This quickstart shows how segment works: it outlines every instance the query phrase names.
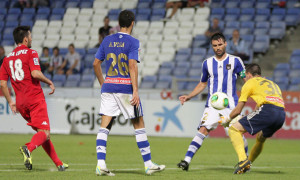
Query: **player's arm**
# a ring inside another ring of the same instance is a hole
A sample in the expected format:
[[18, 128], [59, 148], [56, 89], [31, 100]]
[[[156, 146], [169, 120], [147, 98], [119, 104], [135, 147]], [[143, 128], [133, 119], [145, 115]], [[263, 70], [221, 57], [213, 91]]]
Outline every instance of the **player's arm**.
[[62, 70], [65, 66], [66, 68], [67, 63], [67, 59], [64, 59], [63, 63], [62, 64], [62, 65], [58, 68]]
[[232, 110], [229, 116], [229, 119], [233, 119], [239, 115], [241, 114], [242, 110], [244, 107], [246, 103], [247, 102], [238, 102], [237, 106]]
[[100, 83], [101, 86], [101, 88], [104, 82], [104, 79], [102, 73], [102, 69], [101, 67], [102, 61], [96, 58], [95, 59], [93, 63], [93, 65], [94, 71], [99, 83]]
[[12, 99], [10, 95], [9, 90], [7, 85], [7, 81], [5, 80], [0, 80], [0, 84], [2, 92], [4, 95], [9, 104], [10, 107], [13, 113], [16, 113], [17, 112], [16, 108], [16, 104], [15, 103]]
[[31, 74], [33, 78], [38, 79], [38, 80], [43, 82], [47, 84], [48, 84], [52, 91], [48, 94], [50, 95], [53, 94], [55, 90], [55, 86], [54, 86], [53, 82], [43, 75], [43, 73], [39, 70], [35, 70], [31, 71]]
[[131, 102], [132, 105], [138, 105], [139, 103], [138, 86], [138, 72], [137, 61], [133, 59], [130, 59], [129, 62], [129, 71], [132, 85], [133, 89], [133, 96]]
[[202, 82], [200, 81], [191, 93], [187, 95], [180, 96], [179, 99], [180, 100], [182, 105], [184, 104], [184, 102], [188, 101], [192, 98], [199, 94], [206, 88], [207, 84], [207, 82]]

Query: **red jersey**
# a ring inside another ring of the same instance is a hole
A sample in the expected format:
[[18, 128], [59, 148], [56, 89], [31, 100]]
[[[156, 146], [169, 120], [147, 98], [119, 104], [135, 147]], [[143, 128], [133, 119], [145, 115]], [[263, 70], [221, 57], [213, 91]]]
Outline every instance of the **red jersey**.
[[25, 106], [30, 105], [38, 101], [45, 99], [43, 91], [40, 85], [39, 80], [35, 79], [30, 75], [33, 70], [41, 70], [39, 63], [38, 53], [34, 50], [31, 49], [24, 45], [20, 45], [14, 49], [10, 54], [6, 56], [1, 67], [0, 74], [0, 80], [6, 80], [6, 81], [10, 78], [13, 87], [16, 95], [16, 102], [17, 108]]

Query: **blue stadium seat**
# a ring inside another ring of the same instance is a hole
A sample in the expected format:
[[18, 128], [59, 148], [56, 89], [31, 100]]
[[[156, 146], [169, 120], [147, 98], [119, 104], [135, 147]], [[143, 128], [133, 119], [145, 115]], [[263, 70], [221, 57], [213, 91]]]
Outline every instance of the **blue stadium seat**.
[[225, 21], [234, 21], [238, 19], [240, 14], [240, 9], [238, 8], [230, 8], [226, 10], [226, 14], [224, 18]]
[[202, 55], [198, 54], [195, 54], [191, 55], [190, 59], [188, 59], [192, 62], [202, 62], [206, 56], [206, 53]]
[[145, 81], [141, 82], [140, 87], [142, 89], [150, 89], [154, 88], [154, 87], [156, 83], [154, 82], [143, 82]]
[[253, 8], [245, 8], [241, 10], [241, 12], [239, 20], [242, 21], [252, 21], [254, 17], [255, 13], [255, 9]]
[[227, 37], [231, 37], [233, 32], [236, 28], [225, 28], [223, 32], [223, 34]]
[[300, 49], [294, 49], [292, 53], [292, 56], [300, 56]]
[[79, 6], [79, 3], [77, 2], [67, 2], [65, 5], [66, 8], [75, 8]]
[[270, 21], [274, 22], [278, 21], [282, 21], [283, 20], [285, 16], [286, 10], [282, 8], [275, 8], [277, 9], [273, 9], [272, 14], [270, 17]]
[[262, 22], [257, 22], [256, 25], [256, 29], [254, 29], [254, 35], [261, 35], [268, 34], [270, 26], [270, 23], [265, 21], [260, 21]]
[[292, 85], [290, 84], [287, 89], [287, 91], [300, 91], [300, 85]]
[[256, 14], [254, 18], [255, 21], [268, 21], [268, 19], [270, 15], [270, 9], [266, 8], [260, 8], [256, 10]]
[[300, 55], [291, 55], [290, 60], [289, 59], [290, 63], [295, 64], [300, 64]]
[[210, 20], [212, 20], [214, 18], [219, 18], [217, 19], [222, 20], [225, 13], [225, 8], [213, 8], [211, 9], [211, 13]]
[[80, 83], [79, 82], [79, 87], [92, 87], [95, 79], [95, 75], [93, 74], [85, 74], [83, 75], [82, 75]]
[[190, 66], [190, 62], [186, 61], [180, 61], [182, 62], [177, 62], [176, 65], [176, 67], [183, 68], [189, 68]]
[[286, 13], [285, 20], [286, 24], [289, 26], [297, 26], [299, 24], [300, 20], [300, 9], [298, 8], [289, 8]]
[[63, 19], [63, 15], [57, 14], [51, 14], [49, 18], [49, 21], [62, 20]]
[[198, 82], [188, 82], [187, 87], [186, 85], [186, 89], [191, 91], [192, 90], [198, 85]]
[[300, 70], [300, 61], [299, 63], [295, 63], [291, 64], [291, 69], [295, 70], [297, 70], [295, 69]]
[[290, 84], [293, 85], [299, 85], [300, 83], [300, 77], [293, 77], [291, 78], [290, 79]]
[[240, 27], [240, 22], [236, 21], [228, 21], [230, 22], [226, 22], [226, 28], [232, 28], [239, 29]]
[[193, 68], [197, 68], [201, 69], [202, 67], [202, 62], [200, 61], [193, 61], [195, 62], [191, 62], [191, 67]]
[[24, 8], [22, 12], [24, 14], [35, 14], [35, 8]]
[[270, 8], [271, 4], [271, 0], [260, 0], [256, 2], [256, 8]]
[[156, 83], [157, 81], [157, 76], [155, 75], [147, 75], [143, 77], [143, 82], [152, 82]]
[[170, 75], [173, 69], [174, 68], [163, 68], [165, 67], [161, 68], [158, 70], [158, 75]]
[[93, 3], [91, 2], [80, 2], [79, 7], [82, 8], [92, 8], [93, 7]]
[[273, 39], [282, 39], [284, 37], [286, 28], [286, 23], [283, 21], [279, 21], [277, 22], [272, 22], [270, 31], [269, 32], [270, 38]]
[[6, 15], [7, 13], [7, 9], [5, 8], [0, 8], [0, 15]]
[[177, 51], [177, 55], [190, 55], [192, 51], [192, 49], [190, 48], [182, 48]]
[[247, 35], [241, 35], [241, 38], [245, 40], [251, 47], [254, 41], [254, 35], [250, 34], [245, 34]]
[[286, 91], [288, 88], [288, 84], [282, 83], [278, 84], [277, 84], [281, 90], [282, 91]]
[[4, 46], [13, 46], [15, 44], [13, 40], [2, 40], [1, 45]]
[[278, 63], [275, 68], [274, 70], [276, 71], [277, 70], [284, 70], [289, 71], [290, 69], [290, 64], [288, 63]]
[[48, 20], [49, 15], [47, 14], [39, 14], [35, 16], [35, 20]]
[[77, 87], [79, 83], [80, 79], [80, 75], [78, 74], [74, 74], [76, 75], [69, 75], [64, 85], [66, 87]]
[[64, 15], [65, 11], [65, 8], [53, 8], [52, 11], [52, 15], [54, 14], [57, 15], [55, 14]]
[[289, 77], [291, 78], [300, 77], [300, 70], [290, 70], [289, 73]]
[[165, 8], [165, 4], [167, 3], [164, 2], [154, 2], [152, 5], [153, 11], [154, 9]]
[[8, 14], [21, 14], [21, 9], [19, 8], [11, 8], [8, 10]]
[[137, 6], [138, 9], [149, 8], [150, 8], [151, 4], [151, 1], [146, 2], [142, 2], [140, 1]]
[[[94, 69], [92, 68], [84, 68], [82, 72], [83, 75], [93, 75], [94, 73]], [[100, 64], [102, 65], [103, 64], [105, 63]], [[101, 66], [101, 67], [102, 67], [103, 66]]]
[[289, 77], [284, 76], [286, 77], [282, 76], [280, 77], [276, 77], [274, 80], [275, 83], [278, 84], [284, 84], [288, 85], [289, 83]]
[[34, 24], [32, 20], [28, 21], [21, 21], [20, 24], [22, 26], [30, 26], [32, 28]]
[[55, 74], [52, 79], [53, 82], [56, 87], [63, 87], [64, 84], [66, 80], [66, 76], [65, 75], [61, 75]]
[[224, 7], [225, 1], [226, 0], [213, 0], [210, 5], [211, 8], [219, 8]]
[[201, 55], [206, 54], [207, 50], [206, 48], [193, 48], [192, 51], [192, 55]]
[[204, 35], [196, 35], [193, 42], [192, 46], [195, 48], [197, 47], [201, 47], [203, 45], [207, 42], [207, 37]]
[[239, 5], [239, 1], [233, 0], [227, 0], [225, 6], [227, 8], [237, 8]]
[[18, 21], [20, 15], [18, 14], [8, 14], [6, 17], [6, 21]]
[[173, 61], [169, 61], [167, 62], [163, 62], [161, 65], [162, 68], [174, 68], [175, 66], [175, 62]]
[[289, 72], [286, 70], [280, 70], [278, 71], [274, 71], [273, 74], [274, 79], [278, 77], [286, 77], [287, 76]]
[[6, 21], [5, 27], [9, 27], [7, 28], [11, 27], [15, 28], [16, 27], [20, 24], [19, 23], [18, 21]]
[[65, 6], [65, 1], [56, 1], [52, 3], [51, 6], [53, 8], [64, 8]]
[[172, 76], [168, 75], [160, 75], [158, 81], [155, 85], [155, 88], [160, 89], [169, 89], [172, 81]]
[[189, 68], [185, 67], [176, 67], [173, 71], [173, 75], [176, 76], [186, 76], [189, 70]]
[[201, 69], [199, 68], [193, 68], [189, 70], [188, 75], [188, 76], [192, 77], [201, 76]]
[[20, 21], [32, 21], [34, 18], [35, 17], [34, 14], [22, 14], [20, 17]]
[[246, 1], [241, 1], [240, 4], [240, 8], [253, 8], [255, 3], [255, 0], [248, 0]]
[[0, 8], [7, 8], [8, 4], [7, 0], [6, 2], [1, 2], [0, 4]]
[[295, 7], [295, 3], [296, 5], [298, 2], [298, 0], [288, 0], [286, 3], [286, 7], [289, 8], [294, 8]]
[[256, 36], [255, 37], [255, 42], [253, 44], [253, 51], [256, 53], [266, 53], [269, 47], [270, 41], [270, 39], [268, 35], [258, 35]]
[[42, 7], [43, 8], [39, 8], [37, 12], [38, 15], [42, 14], [46, 14], [49, 15], [50, 13], [50, 8]]

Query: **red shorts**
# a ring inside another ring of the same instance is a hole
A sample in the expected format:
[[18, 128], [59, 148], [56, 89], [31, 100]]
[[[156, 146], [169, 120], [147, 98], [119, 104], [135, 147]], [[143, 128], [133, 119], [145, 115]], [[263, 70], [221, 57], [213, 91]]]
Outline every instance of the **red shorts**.
[[22, 105], [17, 107], [18, 110], [24, 119], [29, 123], [26, 124], [30, 126], [35, 130], [39, 129], [46, 130], [50, 130], [49, 117], [48, 119], [47, 105], [45, 100], [42, 100], [40, 101], [30, 105], [22, 106]]

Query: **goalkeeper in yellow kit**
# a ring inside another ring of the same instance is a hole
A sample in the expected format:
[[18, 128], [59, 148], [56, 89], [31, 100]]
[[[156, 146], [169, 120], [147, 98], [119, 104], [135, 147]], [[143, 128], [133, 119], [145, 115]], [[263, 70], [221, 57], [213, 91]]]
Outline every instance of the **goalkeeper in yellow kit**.
[[[233, 146], [238, 156], [239, 162], [236, 169], [235, 168], [234, 174], [240, 174], [244, 173], [250, 169], [251, 164], [258, 156], [261, 152], [266, 138], [271, 137], [275, 132], [281, 128], [285, 120], [284, 104], [280, 89], [277, 84], [265, 78], [261, 77], [261, 70], [258, 64], [251, 64], [246, 67], [246, 82], [243, 86], [241, 91], [241, 95], [239, 101], [237, 105], [232, 111], [228, 117], [223, 117], [220, 122], [224, 127], [228, 126], [231, 121], [240, 114], [248, 98], [250, 97], [257, 103], [256, 110], [233, 124], [229, 129], [229, 135]], [[252, 135], [258, 134], [257, 135], [255, 144], [251, 150], [249, 157], [247, 158], [244, 148], [244, 144], [242, 136], [246, 131]]]

